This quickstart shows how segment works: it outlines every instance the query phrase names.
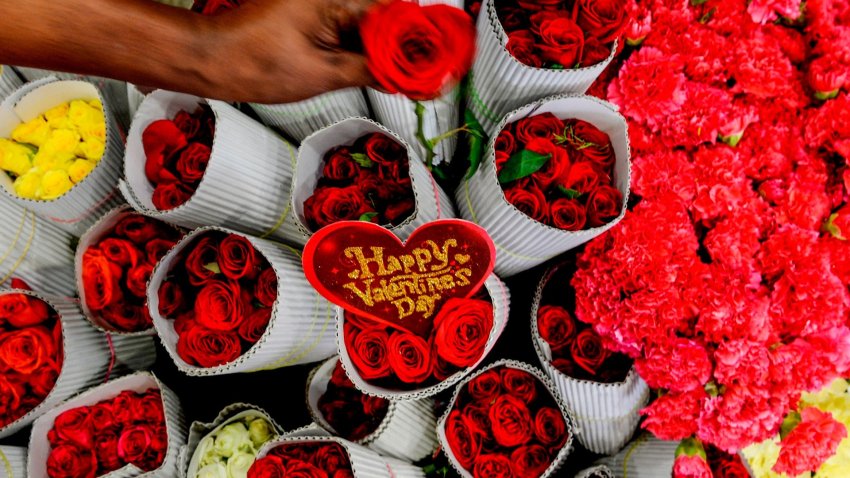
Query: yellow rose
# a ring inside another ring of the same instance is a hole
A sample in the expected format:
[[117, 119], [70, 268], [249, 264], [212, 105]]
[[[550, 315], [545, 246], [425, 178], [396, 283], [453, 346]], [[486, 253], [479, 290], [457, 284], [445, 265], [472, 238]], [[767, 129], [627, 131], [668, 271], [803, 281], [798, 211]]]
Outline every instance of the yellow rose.
[[17, 176], [22, 175], [32, 168], [33, 153], [32, 149], [28, 147], [9, 140], [0, 138], [0, 169], [11, 172]]
[[49, 125], [43, 117], [40, 116], [30, 121], [20, 124], [11, 132], [11, 138], [16, 141], [23, 143], [28, 143], [40, 147], [48, 140], [51, 130]]
[[102, 158], [105, 150], [105, 144], [99, 139], [92, 137], [78, 144], [75, 154], [79, 157], [89, 159], [96, 162]]
[[60, 130], [53, 130], [48, 140], [40, 147], [33, 160], [34, 165], [44, 172], [54, 169], [67, 169], [76, 158], [75, 153], [80, 142], [80, 137], [75, 131], [62, 129]]
[[42, 176], [39, 172], [32, 170], [20, 176], [14, 181], [13, 185], [15, 193], [20, 197], [27, 199], [37, 199], [37, 195], [42, 181]]
[[70, 108], [69, 103], [66, 102], [49, 110], [44, 113], [44, 116], [51, 128], [56, 129], [73, 129], [74, 127], [68, 116], [69, 108]]
[[85, 159], [79, 159], [73, 162], [68, 169], [68, 173], [72, 182], [76, 184], [85, 178], [95, 167], [95, 163]]
[[73, 183], [71, 181], [67, 172], [63, 170], [52, 170], [45, 173], [42, 178], [41, 185], [41, 195], [40, 199], [47, 200], [55, 199], [61, 196], [67, 192], [73, 187]]
[[80, 100], [75, 100], [70, 103], [68, 116], [71, 121], [76, 127], [83, 139], [95, 138], [105, 142], [105, 120], [103, 112], [99, 109], [84, 101]]

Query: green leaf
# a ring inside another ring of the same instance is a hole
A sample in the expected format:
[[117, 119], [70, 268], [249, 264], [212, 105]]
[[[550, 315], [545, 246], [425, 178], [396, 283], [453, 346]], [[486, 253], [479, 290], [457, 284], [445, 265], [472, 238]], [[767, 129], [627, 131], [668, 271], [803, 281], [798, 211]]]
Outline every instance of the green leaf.
[[215, 262], [211, 262], [211, 263], [204, 264], [204, 268], [214, 273], [215, 274], [220, 274], [221, 272], [219, 265]]
[[470, 110], [465, 110], [465, 122], [468, 128], [467, 137], [469, 148], [468, 160], [470, 165], [464, 179], [470, 179], [479, 168], [483, 154], [483, 147], [485, 134], [481, 125]]
[[359, 218], [360, 221], [371, 222], [373, 222], [371, 220], [379, 214], [376, 212], [369, 212], [361, 215]]
[[557, 63], [553, 63], [549, 68], [549, 69], [554, 70], [563, 70], [566, 68], [562, 65]]
[[498, 177], [499, 182], [503, 184], [529, 176], [542, 168], [551, 158], [552, 154], [542, 154], [525, 149], [512, 155], [502, 169]]
[[374, 162], [365, 154], [361, 153], [353, 153], [351, 156], [356, 163], [362, 167], [366, 168], [370, 168], [374, 166]]
[[583, 194], [577, 190], [569, 188], [565, 188], [564, 186], [559, 185], [558, 188], [560, 192], [564, 194], [570, 199], [576, 199], [578, 198]]
[[703, 24], [707, 24], [713, 17], [717, 10], [717, 7], [714, 7], [707, 12], [699, 19], [699, 23]]

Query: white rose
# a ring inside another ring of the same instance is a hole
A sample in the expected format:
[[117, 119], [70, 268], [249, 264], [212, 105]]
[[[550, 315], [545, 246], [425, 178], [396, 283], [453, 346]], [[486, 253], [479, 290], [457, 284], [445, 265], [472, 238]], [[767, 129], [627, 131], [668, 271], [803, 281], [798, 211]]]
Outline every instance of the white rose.
[[236, 452], [227, 460], [227, 478], [247, 478], [248, 471], [255, 460], [255, 455], [253, 454], [241, 452]]
[[195, 478], [227, 478], [227, 470], [223, 463], [217, 463], [208, 465], [200, 469], [197, 474]]
[[223, 427], [216, 435], [214, 446], [215, 452], [224, 457], [230, 457], [235, 453], [241, 451], [251, 451], [253, 448], [248, 430], [242, 422], [236, 422]]

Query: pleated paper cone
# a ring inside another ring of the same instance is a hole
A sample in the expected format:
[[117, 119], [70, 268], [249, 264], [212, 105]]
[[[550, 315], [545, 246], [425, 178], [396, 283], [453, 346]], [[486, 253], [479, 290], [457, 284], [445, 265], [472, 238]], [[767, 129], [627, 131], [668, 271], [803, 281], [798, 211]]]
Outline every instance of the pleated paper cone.
[[[389, 456], [406, 461], [416, 462], [431, 455], [438, 445], [436, 434], [436, 420], [433, 400], [429, 399], [391, 401], [385, 417], [373, 433], [355, 442], [368, 447], [385, 456]], [[315, 422], [330, 432], [336, 434], [334, 428], [324, 417], [318, 405], [320, 398], [326, 391], [339, 357], [333, 357], [312, 371], [308, 379], [306, 396], [308, 409]]]
[[[296, 152], [294, 147], [265, 127], [226, 103], [214, 100], [204, 100], [194, 96], [159, 90], [147, 95], [137, 110], [127, 140], [127, 151], [124, 165], [126, 182], [122, 184], [122, 190], [132, 206], [141, 213], [187, 228], [215, 225], [248, 233], [256, 236], [283, 239], [303, 244], [303, 235], [298, 232], [289, 207], [290, 188]], [[157, 210], [152, 201], [154, 187], [145, 175], [146, 158], [142, 142], [143, 131], [154, 121], [173, 118], [182, 109], [193, 113], [203, 103], [209, 105], [215, 116], [215, 130], [209, 163], [197, 188], [188, 201], [170, 210]]]
[[596, 465], [581, 471], [575, 475], [575, 478], [614, 478], [614, 474], [607, 466], [603, 465]]
[[577, 423], [582, 431], [577, 438], [584, 447], [593, 452], [606, 455], [616, 453], [631, 439], [640, 421], [640, 410], [648, 404], [650, 393], [648, 385], [641, 379], [633, 365], [623, 382], [602, 383], [572, 378], [559, 370], [552, 364], [553, 355], [550, 347], [540, 335], [537, 322], [537, 317], [544, 288], [557, 268], [553, 268], [546, 272], [538, 287], [532, 304], [531, 317], [532, 341], [543, 369], [555, 384], [560, 395], [573, 412]]
[[138, 87], [130, 83], [126, 83], [126, 90], [128, 105], [128, 109], [130, 117], [131, 118], [135, 117], [137, 111], [142, 102], [143, 102], [146, 95], [140, 91]]
[[618, 113], [613, 105], [589, 96], [562, 95], [542, 99], [512, 112], [503, 118], [495, 131], [500, 131], [508, 124], [523, 118], [549, 112], [562, 119], [579, 119], [591, 123], [609, 136], [616, 158], [613, 177], [614, 185], [623, 195], [623, 203], [619, 216], [607, 224], [580, 231], [567, 231], [538, 222], [521, 212], [507, 200], [498, 179], [495, 160], [495, 134], [489, 141], [482, 164], [469, 180], [462, 182], [456, 191], [456, 198], [461, 216], [478, 224], [486, 229], [496, 245], [497, 253], [495, 272], [501, 277], [508, 277], [538, 265], [586, 242], [603, 233], [618, 223], [625, 214], [629, 192], [630, 170], [630, 150], [625, 119]]
[[99, 385], [63, 403], [38, 419], [33, 426], [29, 443], [29, 456], [27, 462], [28, 476], [34, 478], [48, 478], [46, 466], [51, 447], [47, 437], [57, 416], [66, 411], [83, 406], [92, 406], [101, 401], [114, 398], [124, 391], [131, 391], [142, 393], [152, 388], [160, 390], [162, 398], [167, 434], [167, 451], [163, 462], [158, 469], [146, 472], [131, 463], [104, 476], [112, 478], [132, 478], [144, 476], [146, 478], [173, 478], [177, 476], [178, 455], [180, 447], [186, 440], [186, 425], [178, 397], [152, 374], [148, 372], [140, 372]]
[[251, 103], [251, 107], [266, 125], [279, 128], [297, 141], [301, 141], [312, 133], [346, 118], [365, 116], [369, 116], [369, 109], [364, 94], [360, 88], [348, 88], [327, 93], [298, 102], [283, 104], [270, 105]]
[[23, 447], [4, 446], [0, 446], [0, 478], [27, 478], [26, 470], [27, 448]]
[[644, 433], [639, 436], [616, 455], [601, 459], [597, 463], [608, 467], [616, 478], [648, 478], [671, 477], [675, 459], [675, 452], [680, 442], [674, 441], [665, 441], [659, 440], [650, 434]]
[[274, 448], [282, 444], [313, 443], [339, 443], [347, 453], [351, 465], [354, 478], [424, 478], [425, 475], [421, 468], [415, 466], [396, 459], [382, 457], [373, 450], [338, 437], [318, 436], [311, 436], [296, 432], [267, 443], [260, 451], [258, 458], [264, 457]]
[[35, 290], [59, 296], [73, 296], [75, 292], [73, 272], [73, 256], [72, 247], [73, 237], [50, 222], [25, 209], [7, 197], [0, 195], [0, 215], [4, 220], [5, 227], [0, 228], [0, 287], [11, 287], [11, 280], [15, 278], [22, 279]]
[[292, 206], [294, 217], [302, 233], [304, 242], [312, 235], [304, 213], [304, 203], [313, 193], [322, 174], [325, 153], [335, 147], [351, 144], [364, 135], [372, 133], [383, 133], [401, 144], [409, 154], [409, 171], [415, 202], [415, 210], [403, 223], [387, 228], [401, 238], [406, 239], [415, 229], [424, 224], [439, 219], [455, 217], [455, 212], [449, 196], [443, 191], [409, 145], [400, 137], [383, 126], [365, 118], [349, 118], [318, 131], [304, 140], [299, 150], [293, 185]]
[[64, 357], [61, 369], [55, 385], [43, 401], [24, 416], [0, 429], [0, 438], [9, 436], [28, 425], [42, 415], [53, 409], [58, 404], [81, 391], [117, 376], [131, 367], [148, 367], [152, 365], [155, 358], [154, 344], [149, 337], [113, 338], [94, 329], [85, 321], [78, 305], [73, 299], [44, 296], [34, 292], [19, 290], [2, 290], [0, 295], [22, 293], [42, 300], [58, 314], [62, 329], [62, 348]]
[[[217, 227], [204, 227], [191, 232], [178, 242], [160, 261], [155, 267], [148, 284], [148, 306], [159, 338], [180, 371], [192, 376], [206, 376], [266, 370], [323, 360], [333, 355], [336, 350], [334, 331], [335, 316], [333, 306], [317, 293], [308, 282], [304, 274], [299, 251], [287, 246]], [[190, 364], [181, 358], [177, 351], [178, 335], [174, 328], [174, 319], [161, 316], [159, 309], [159, 289], [173, 267], [181, 263], [181, 252], [201, 235], [211, 231], [216, 231], [239, 235], [249, 240], [259, 253], [269, 261], [277, 277], [277, 298], [272, 308], [271, 318], [263, 335], [253, 346], [232, 362], [213, 367], [202, 367]]]
[[617, 48], [615, 43], [612, 47], [610, 55], [602, 62], [582, 68], [556, 70], [530, 67], [521, 63], [509, 53], [506, 47], [508, 39], [507, 35], [498, 18], [493, 0], [485, 0], [481, 7], [477, 22], [478, 35], [477, 40], [478, 50], [472, 70], [467, 105], [490, 136], [500, 131], [496, 126], [504, 115], [517, 108], [546, 96], [558, 94], [581, 94], [585, 92], [613, 59]]
[[0, 65], [0, 102], [7, 96], [21, 86], [22, 82], [12, 67]]
[[31, 211], [73, 235], [79, 236], [105, 212], [123, 202], [117, 188], [124, 148], [118, 125], [114, 120], [109, 99], [91, 83], [80, 81], [57, 81], [47, 78], [23, 86], [10, 95], [0, 106], [0, 137], [8, 138], [15, 127], [40, 115], [51, 108], [72, 100], [98, 100], [102, 103], [106, 122], [106, 141], [104, 154], [92, 171], [81, 181], [60, 197], [52, 200], [33, 200], [21, 198], [14, 194], [11, 178], [4, 172], [0, 172], [0, 187], [5, 195], [17, 204]]

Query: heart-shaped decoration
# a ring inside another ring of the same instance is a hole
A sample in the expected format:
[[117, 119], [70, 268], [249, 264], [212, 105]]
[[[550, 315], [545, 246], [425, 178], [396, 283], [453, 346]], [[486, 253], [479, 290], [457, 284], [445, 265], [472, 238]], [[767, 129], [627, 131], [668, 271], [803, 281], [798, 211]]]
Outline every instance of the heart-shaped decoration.
[[324, 227], [311, 237], [304, 249], [303, 262], [307, 280], [329, 301], [359, 315], [427, 338], [432, 328], [433, 319], [443, 303], [451, 297], [470, 297], [478, 291], [493, 270], [495, 259], [495, 246], [485, 230], [472, 222], [455, 219], [445, 219], [425, 224], [414, 231], [405, 243], [390, 231], [376, 224], [362, 221], [343, 221]]

